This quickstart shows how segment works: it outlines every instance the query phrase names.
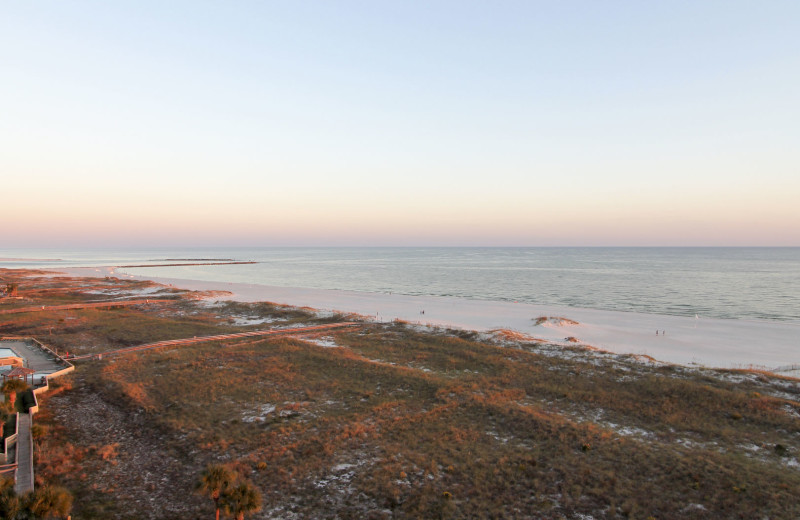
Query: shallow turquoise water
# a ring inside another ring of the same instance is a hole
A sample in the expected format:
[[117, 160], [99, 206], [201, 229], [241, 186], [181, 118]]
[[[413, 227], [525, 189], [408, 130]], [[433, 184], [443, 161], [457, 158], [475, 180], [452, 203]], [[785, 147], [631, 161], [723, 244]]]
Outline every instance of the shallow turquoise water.
[[299, 287], [446, 296], [474, 299], [512, 301], [661, 314], [743, 319], [800, 320], [800, 248], [237, 248], [212, 249], [90, 250], [75, 251], [39, 250], [0, 250], [0, 257], [37, 258], [41, 261], [1, 262], [0, 267], [24, 266], [111, 265], [138, 264], [191, 259], [220, 259], [255, 260], [259, 264], [239, 265], [130, 268], [125, 271], [141, 275]]

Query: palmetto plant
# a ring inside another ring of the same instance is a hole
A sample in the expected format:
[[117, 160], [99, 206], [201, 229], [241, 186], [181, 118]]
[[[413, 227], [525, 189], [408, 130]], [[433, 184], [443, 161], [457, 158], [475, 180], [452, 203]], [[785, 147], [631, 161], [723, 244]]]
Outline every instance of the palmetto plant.
[[61, 518], [66, 518], [69, 514], [72, 508], [73, 498], [69, 491], [59, 486], [42, 486], [26, 496], [26, 508], [34, 518], [38, 519]]
[[224, 465], [211, 465], [207, 466], [196, 483], [195, 488], [197, 493], [209, 498], [214, 501], [216, 513], [216, 520], [219, 520], [220, 508], [220, 501], [223, 495], [232, 485], [236, 478], [236, 474]]
[[221, 502], [226, 513], [232, 516], [237, 520], [243, 520], [245, 514], [261, 510], [261, 494], [250, 482], [242, 481], [233, 487], [227, 490], [223, 495]]
[[10, 379], [5, 381], [0, 388], [3, 394], [5, 394], [13, 410], [13, 406], [16, 400], [17, 393], [22, 391], [28, 388], [28, 386], [24, 381], [17, 379]]
[[14, 489], [14, 479], [5, 477], [0, 477], [0, 518], [6, 518], [13, 519], [20, 512], [22, 504]]

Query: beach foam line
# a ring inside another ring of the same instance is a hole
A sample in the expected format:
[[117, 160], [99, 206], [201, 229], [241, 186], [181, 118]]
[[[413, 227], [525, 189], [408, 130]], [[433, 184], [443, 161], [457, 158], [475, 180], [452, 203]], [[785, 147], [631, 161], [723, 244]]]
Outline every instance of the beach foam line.
[[[265, 301], [280, 304], [363, 315], [385, 323], [397, 319], [418, 324], [481, 331], [507, 329], [526, 335], [561, 343], [569, 337], [577, 338], [582, 344], [616, 353], [648, 356], [668, 363], [723, 368], [756, 368], [769, 370], [773, 368], [800, 363], [800, 322], [787, 322], [685, 317], [496, 301], [470, 300], [450, 297], [424, 296], [269, 286], [264, 285], [139, 276], [116, 271], [110, 267], [57, 269], [73, 276], [109, 276], [145, 280], [195, 291], [229, 291], [233, 294], [215, 299], [248, 302]], [[540, 316], [558, 317], [577, 322], [558, 324], [549, 321], [544, 325], [535, 325]]]

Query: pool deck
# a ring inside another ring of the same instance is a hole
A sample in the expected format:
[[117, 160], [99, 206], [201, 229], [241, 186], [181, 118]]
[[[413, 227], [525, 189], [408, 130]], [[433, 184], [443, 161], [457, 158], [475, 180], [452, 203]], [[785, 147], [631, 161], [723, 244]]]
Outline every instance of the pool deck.
[[2, 339], [0, 342], [0, 352], [5, 349], [10, 349], [16, 352], [17, 356], [24, 359], [24, 366], [36, 371], [34, 377], [37, 379], [65, 368], [61, 361], [48, 351], [43, 349], [36, 343], [29, 339]]

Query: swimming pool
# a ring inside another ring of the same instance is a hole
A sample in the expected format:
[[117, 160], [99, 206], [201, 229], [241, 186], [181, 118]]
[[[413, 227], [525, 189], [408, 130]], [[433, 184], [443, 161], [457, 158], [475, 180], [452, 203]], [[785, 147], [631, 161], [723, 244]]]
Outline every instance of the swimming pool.
[[21, 357], [14, 350], [7, 348], [0, 348], [0, 358], [9, 357]]

